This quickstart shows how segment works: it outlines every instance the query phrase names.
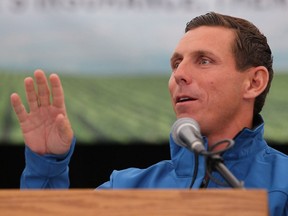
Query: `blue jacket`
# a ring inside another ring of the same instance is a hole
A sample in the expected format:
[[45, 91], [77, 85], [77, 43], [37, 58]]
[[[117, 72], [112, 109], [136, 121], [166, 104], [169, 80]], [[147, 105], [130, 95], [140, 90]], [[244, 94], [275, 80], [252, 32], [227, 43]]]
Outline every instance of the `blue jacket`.
[[[266, 189], [268, 193], [270, 216], [288, 216], [288, 156], [268, 146], [263, 138], [264, 126], [263, 120], [259, 118], [260, 124], [252, 130], [245, 128], [234, 139], [235, 143], [234, 147], [225, 152], [222, 156], [226, 166], [238, 180], [243, 181], [245, 188], [257, 188]], [[193, 174], [195, 167], [195, 155], [190, 151], [175, 144], [170, 135], [170, 142], [171, 160], [162, 161], [145, 169], [131, 168], [119, 171], [113, 171], [110, 177], [110, 180], [98, 187], [99, 189], [142, 188], [170, 188], [175, 189], [188, 188], [191, 183]], [[25, 151], [26, 157], [26, 166], [21, 177], [21, 188], [69, 188], [68, 166], [75, 144], [74, 138], [71, 150], [65, 155], [60, 156], [64, 160], [59, 160], [59, 156], [47, 155], [41, 156], [34, 154], [27, 146]], [[203, 157], [199, 155], [199, 160], [197, 176], [192, 188], [199, 188], [203, 181], [205, 174], [205, 161]], [[210, 180], [206, 188], [224, 188]], [[216, 171], [211, 175], [224, 183], [224, 179]]]

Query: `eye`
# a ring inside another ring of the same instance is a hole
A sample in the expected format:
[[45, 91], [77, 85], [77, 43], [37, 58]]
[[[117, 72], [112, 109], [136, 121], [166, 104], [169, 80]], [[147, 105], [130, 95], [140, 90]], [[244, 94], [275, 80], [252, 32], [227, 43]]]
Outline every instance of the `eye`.
[[202, 57], [199, 61], [199, 64], [202, 65], [207, 65], [213, 62], [208, 58], [206, 58]]
[[178, 68], [181, 62], [181, 61], [178, 60], [171, 63], [171, 68], [174, 70]]
[[179, 67], [180, 63], [178, 62], [176, 62], [173, 67], [174, 69], [175, 67], [175, 69]]

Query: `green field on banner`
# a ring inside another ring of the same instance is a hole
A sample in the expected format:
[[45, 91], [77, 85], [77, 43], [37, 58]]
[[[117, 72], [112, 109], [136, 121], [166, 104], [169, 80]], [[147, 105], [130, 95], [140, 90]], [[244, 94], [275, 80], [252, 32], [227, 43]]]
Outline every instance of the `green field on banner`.
[[[145, 76], [90, 76], [60, 75], [64, 89], [68, 114], [78, 141], [93, 144], [100, 144], [104, 142], [115, 142], [121, 144], [144, 142], [148, 144], [155, 144], [167, 141], [171, 126], [175, 120], [168, 91], [168, 83], [169, 75]], [[287, 92], [288, 75], [280, 73], [276, 75], [264, 109], [262, 113], [266, 121], [265, 135], [268, 140], [281, 143], [288, 143], [288, 101]], [[10, 104], [10, 94], [13, 92], [19, 92], [24, 102], [25, 96], [23, 80], [28, 74], [20, 74], [10, 73], [4, 70], [0, 72], [0, 139], [1, 143], [6, 143], [16, 144], [23, 143], [21, 132], [15, 115]]]

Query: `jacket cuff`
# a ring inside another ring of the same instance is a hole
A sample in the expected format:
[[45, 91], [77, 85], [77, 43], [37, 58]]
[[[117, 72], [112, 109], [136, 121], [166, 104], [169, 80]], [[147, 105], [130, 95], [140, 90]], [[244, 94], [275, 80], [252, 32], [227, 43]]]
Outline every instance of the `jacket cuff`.
[[26, 168], [28, 172], [34, 173], [38, 176], [49, 177], [54, 177], [59, 175], [65, 171], [69, 164], [72, 154], [73, 154], [76, 142], [76, 138], [74, 137], [72, 141], [71, 146], [68, 152], [64, 154], [60, 155], [48, 154], [44, 155], [40, 155], [36, 153], [34, 153], [26, 144], [25, 150]]

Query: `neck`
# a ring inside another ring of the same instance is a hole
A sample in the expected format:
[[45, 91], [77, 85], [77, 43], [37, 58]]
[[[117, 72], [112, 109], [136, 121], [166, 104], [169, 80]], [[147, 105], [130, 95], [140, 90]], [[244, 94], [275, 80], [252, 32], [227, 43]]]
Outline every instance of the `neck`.
[[[218, 128], [216, 132], [214, 133], [212, 133], [207, 136], [206, 136], [208, 140], [208, 146], [210, 147], [214, 145], [216, 143], [222, 140], [227, 139], [234, 139], [237, 134], [245, 128], [252, 128], [253, 124], [253, 122], [252, 117], [250, 120], [246, 120], [246, 122], [240, 121], [234, 121], [232, 125], [224, 127]], [[226, 148], [228, 143], [227, 142], [223, 142], [225, 143], [219, 145], [214, 148], [213, 147], [213, 151], [218, 151], [223, 149]]]

